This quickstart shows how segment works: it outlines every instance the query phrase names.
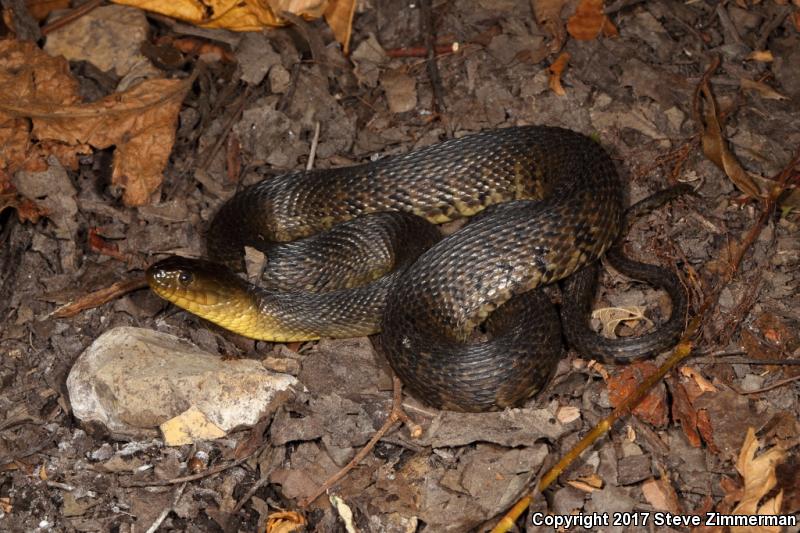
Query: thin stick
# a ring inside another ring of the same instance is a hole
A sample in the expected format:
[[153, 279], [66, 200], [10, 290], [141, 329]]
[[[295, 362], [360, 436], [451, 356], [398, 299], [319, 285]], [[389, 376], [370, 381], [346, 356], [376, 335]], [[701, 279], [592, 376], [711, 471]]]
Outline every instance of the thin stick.
[[104, 0], [90, 0], [73, 9], [63, 16], [45, 25], [40, 31], [42, 36], [44, 36], [70, 23], [87, 14], [96, 8], [103, 4]]
[[164, 480], [138, 481], [134, 481], [119, 483], [125, 487], [140, 487], [165, 486], [193, 481], [207, 477], [240, 465], [259, 453], [267, 445], [265, 444], [255, 449], [254, 452], [247, 455], [230, 463], [216, 466], [199, 473], [187, 476]]
[[303, 508], [309, 505], [338, 482], [365, 458], [386, 433], [391, 430], [396, 422], [402, 422], [408, 426], [412, 437], [417, 437], [421, 435], [422, 429], [407, 416], [402, 407], [402, 382], [393, 374], [393, 399], [390, 413], [383, 425], [373, 436], [370, 440], [353, 458], [350, 462], [320, 485], [312, 495], [302, 500], [299, 505]]
[[772, 390], [783, 386], [796, 381], [800, 380], [800, 375], [777, 381], [777, 382], [763, 388], [750, 391], [737, 390], [738, 393], [742, 395], [749, 395], [758, 394]]
[[430, 0], [420, 0], [420, 26], [423, 38], [426, 44], [427, 52], [426, 68], [431, 84], [433, 93], [432, 112], [443, 117], [445, 111], [444, 98], [444, 91], [438, 69], [436, 58], [436, 45], [435, 28]]
[[148, 529], [145, 533], [154, 533], [159, 527], [164, 520], [177, 504], [181, 497], [186, 486], [186, 483], [183, 483], [176, 491], [172, 501], [170, 505], [165, 508]]
[[143, 275], [135, 278], [116, 282], [109, 286], [97, 290], [83, 296], [77, 300], [64, 305], [55, 310], [51, 316], [58, 318], [65, 318], [73, 316], [84, 310], [98, 307], [125, 294], [142, 288], [146, 288], [149, 285]]
[[306, 167], [307, 171], [312, 169], [314, 165], [315, 157], [318, 145], [319, 138], [320, 132], [320, 123], [318, 120], [315, 125], [315, 133], [312, 142], [310, 150], [309, 158]]

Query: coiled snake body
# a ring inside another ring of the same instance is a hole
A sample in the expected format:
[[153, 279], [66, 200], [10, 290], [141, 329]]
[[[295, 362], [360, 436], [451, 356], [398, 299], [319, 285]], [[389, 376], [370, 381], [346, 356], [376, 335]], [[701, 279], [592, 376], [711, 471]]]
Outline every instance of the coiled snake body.
[[[622, 214], [622, 186], [611, 159], [596, 142], [580, 134], [560, 128], [529, 126], [487, 131], [356, 167], [295, 172], [263, 181], [245, 189], [223, 205], [210, 226], [207, 241], [211, 262], [178, 258], [162, 260], [147, 271], [152, 290], [180, 306], [246, 336], [276, 341], [307, 340], [323, 336], [346, 337], [382, 332], [378, 345], [411, 393], [435, 407], [477, 411], [519, 404], [543, 386], [562, 353], [561, 328], [556, 310], [538, 287], [568, 277], [583, 266], [595, 261], [611, 246], [620, 230]], [[241, 270], [244, 245], [266, 248], [273, 283], [270, 288], [255, 288], [221, 265]], [[434, 223], [472, 216], [464, 227], [443, 239], [422, 218]], [[666, 348], [676, 338], [674, 326], [649, 345], [650, 352]], [[362, 249], [362, 259], [352, 260], [339, 253], [346, 242]], [[565, 324], [565, 332], [586, 331], [586, 316], [580, 324]], [[293, 271], [315, 272], [292, 281]], [[685, 303], [673, 301], [673, 317]], [[583, 313], [585, 306], [571, 306], [572, 313]], [[683, 297], [677, 288], [669, 292], [673, 299]], [[339, 271], [340, 281], [324, 272]], [[380, 256], [377, 267], [366, 259]]]

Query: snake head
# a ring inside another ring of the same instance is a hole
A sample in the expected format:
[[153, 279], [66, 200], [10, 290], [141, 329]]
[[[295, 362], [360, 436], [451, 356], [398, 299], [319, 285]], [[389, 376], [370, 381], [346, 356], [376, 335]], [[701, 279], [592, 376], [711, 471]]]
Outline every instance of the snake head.
[[231, 270], [224, 266], [204, 260], [172, 256], [154, 264], [147, 269], [146, 275], [149, 286], [160, 297], [180, 307], [205, 318], [212, 319], [224, 309], [236, 308], [238, 304], [249, 299], [248, 284]]

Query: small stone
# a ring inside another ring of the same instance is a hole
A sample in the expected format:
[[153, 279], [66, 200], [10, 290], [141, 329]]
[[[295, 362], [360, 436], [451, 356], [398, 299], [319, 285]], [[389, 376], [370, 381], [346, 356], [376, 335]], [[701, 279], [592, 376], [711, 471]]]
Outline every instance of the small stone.
[[201, 411], [210, 422], [224, 432], [240, 426], [251, 426], [286, 400], [289, 387], [299, 383], [295, 377], [268, 371], [259, 361], [243, 359], [223, 360], [171, 335], [142, 328], [120, 327], [108, 331], [102, 335], [79, 356], [67, 379], [67, 388], [75, 416], [85, 422], [94, 421], [102, 423], [112, 431], [127, 435], [152, 435], [155, 428], [191, 408]]

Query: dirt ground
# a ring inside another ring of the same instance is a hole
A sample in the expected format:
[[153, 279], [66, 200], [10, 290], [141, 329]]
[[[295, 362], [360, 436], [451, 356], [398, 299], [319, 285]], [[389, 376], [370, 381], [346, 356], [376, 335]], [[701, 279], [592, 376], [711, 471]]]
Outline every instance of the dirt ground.
[[[422, 438], [412, 438], [405, 427], [394, 428], [334, 490], [340, 505], [323, 496], [302, 510], [298, 502], [350, 459], [387, 417], [392, 380], [367, 339], [331, 340], [286, 346], [242, 339], [172, 307], [142, 287], [65, 318], [53, 312], [117, 281], [140, 279], [146, 266], [167, 253], [202, 254], [204, 229], [218, 206], [241, 185], [304, 167], [313, 152], [315, 168], [337, 167], [399, 153], [479, 130], [523, 124], [557, 125], [592, 135], [611, 153], [626, 184], [629, 204], [678, 181], [694, 185], [697, 195], [680, 199], [637, 222], [628, 236], [630, 255], [675, 270], [691, 296], [689, 319], [700, 319], [690, 346], [693, 355], [661, 381], [638, 414], [624, 416], [560, 475], [516, 525], [522, 531], [553, 530], [531, 524], [535, 510], [559, 516], [604, 513], [631, 521], [594, 527], [598, 531], [723, 531], [712, 526], [659, 525], [651, 521], [658, 511], [680, 516], [711, 511], [799, 516], [800, 510], [800, 304], [800, 220], [797, 199], [800, 104], [800, 7], [786, 0], [607, 2], [608, 23], [598, 37], [578, 39], [587, 18], [573, 18], [578, 1], [547, 15], [545, 2], [519, 0], [438, 1], [433, 4], [368, 0], [358, 4], [347, 58], [323, 21], [249, 35], [200, 29], [159, 16], [145, 18], [141, 51], [163, 78], [194, 78], [180, 104], [175, 140], [161, 182], [141, 206], [132, 206], [130, 185], [114, 181], [115, 146], [87, 150], [62, 177], [5, 168], [19, 195], [47, 212], [34, 223], [22, 216], [32, 204], [0, 204], [0, 531], [257, 531], [278, 511], [298, 512], [312, 531], [485, 531], [584, 435], [655, 365], [618, 366], [591, 364], [568, 351], [551, 385], [521, 410], [473, 415], [439, 412], [409, 397], [407, 411], [425, 429]], [[209, 353], [256, 360], [294, 375], [305, 386], [258, 425], [195, 444], [167, 447], [158, 435], [124, 439], [96, 424], [83, 424], [73, 416], [65, 380], [76, 359], [99, 335], [117, 326], [149, 328], [187, 339]], [[607, 270], [594, 308], [642, 310], [657, 324], [669, 315], [669, 299], [657, 291]], [[84, 101], [96, 101], [119, 89], [121, 75], [83, 60], [69, 63]], [[747, 197], [750, 182], [765, 192], [786, 188], [778, 200]], [[619, 335], [639, 334], [646, 326], [639, 320], [609, 328]], [[426, 55], [435, 31], [438, 75], [432, 78]], [[612, 309], [594, 319], [598, 328], [615, 317]], [[290, 531], [293, 515], [272, 531]], [[760, 444], [745, 440], [751, 426]]]

